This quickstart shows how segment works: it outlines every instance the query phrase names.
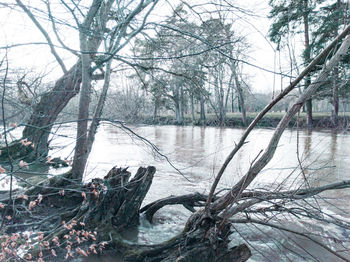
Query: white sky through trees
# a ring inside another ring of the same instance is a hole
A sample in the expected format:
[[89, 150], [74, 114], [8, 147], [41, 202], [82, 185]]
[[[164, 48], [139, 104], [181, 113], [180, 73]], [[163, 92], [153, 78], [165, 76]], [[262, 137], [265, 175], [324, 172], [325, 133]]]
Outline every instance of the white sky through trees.
[[[0, 47], [10, 46], [25, 43], [29, 45], [12, 48], [8, 50], [8, 57], [12, 67], [24, 69], [32, 69], [41, 73], [49, 73], [49, 80], [54, 80], [62, 73], [55, 59], [51, 53], [48, 46], [44, 44], [46, 40], [39, 31], [22, 11], [12, 10], [6, 6], [6, 4], [13, 5], [15, 1], [8, 0], [6, 1], [0, 1]], [[246, 54], [248, 62], [267, 70], [281, 72], [278, 64], [278, 60], [288, 59], [285, 55], [281, 54], [275, 53], [273, 49], [275, 45], [269, 42], [267, 36], [270, 22], [267, 16], [269, 11], [269, 7], [266, 0], [250, 0], [246, 1], [226, 1], [237, 7], [248, 10], [253, 16], [248, 15], [243, 12], [234, 12], [229, 19], [234, 22], [234, 29], [240, 34], [246, 37], [250, 46], [250, 51]], [[279, 75], [272, 76], [273, 74], [251, 66], [245, 65], [243, 73], [247, 76], [248, 82], [253, 92], [270, 92], [281, 89], [281, 79]], [[174, 1], [165, 1], [159, 3], [158, 8], [149, 19], [162, 19], [164, 15], [171, 14], [171, 8], [176, 6]], [[65, 26], [66, 31], [59, 32], [63, 39], [73, 49], [79, 50], [78, 38], [78, 34], [69, 32], [69, 27]], [[72, 54], [62, 49], [56, 48], [69, 68], [77, 59]], [[44, 27], [48, 32], [52, 32], [51, 24], [45, 22], [45, 14], [36, 11]], [[64, 10], [59, 11], [60, 5], [54, 5], [55, 1], [51, 1], [55, 13], [63, 17], [70, 15]], [[33, 1], [25, 1], [24, 3], [34, 4]], [[282, 72], [288, 74], [287, 68]], [[194, 1], [183, 1], [187, 3], [191, 3]], [[2, 49], [0, 51], [2, 54], [6, 51]]]

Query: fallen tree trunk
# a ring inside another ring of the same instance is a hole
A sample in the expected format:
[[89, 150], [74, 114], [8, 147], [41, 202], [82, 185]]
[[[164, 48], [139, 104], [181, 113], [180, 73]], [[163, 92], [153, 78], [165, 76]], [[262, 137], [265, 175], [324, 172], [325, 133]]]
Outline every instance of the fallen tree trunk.
[[[149, 220], [159, 208], [169, 204], [182, 204], [193, 210], [195, 206], [203, 206], [206, 196], [199, 194], [194, 194], [164, 199], [140, 209], [142, 203], [151, 185], [156, 169], [152, 166], [145, 168], [140, 167], [135, 175], [130, 179], [131, 173], [124, 169], [115, 167], [102, 179], [97, 178], [86, 184], [75, 183], [71, 178], [71, 172], [51, 179], [32, 188], [21, 194], [17, 192], [14, 201], [1, 201], [12, 211], [7, 213], [12, 219], [5, 219], [4, 224], [8, 234], [33, 230], [34, 243], [32, 248], [26, 250], [28, 256], [34, 259], [43, 258], [47, 261], [61, 261], [67, 258], [79, 255], [93, 255], [102, 256], [109, 252], [116, 252], [123, 257], [123, 261], [238, 261], [246, 261], [251, 255], [249, 248], [245, 245], [229, 248], [230, 223], [218, 226], [223, 221], [211, 221], [207, 223], [197, 224], [200, 212], [195, 212], [181, 233], [177, 236], [163, 243], [155, 245], [144, 245], [132, 244], [123, 240], [121, 233], [139, 224], [139, 218], [141, 211], [148, 212]], [[5, 258], [9, 260], [16, 259], [13, 255]], [[19, 246], [11, 247], [9, 242], [9, 248], [15, 249]]]
[[[124, 253], [124, 262], [137, 262], [144, 261], [153, 262], [157, 261], [168, 262], [201, 262], [205, 261], [218, 262], [242, 262], [247, 260], [251, 255], [249, 248], [244, 244], [230, 248], [227, 247], [227, 241], [222, 241], [219, 243], [214, 244], [203, 240], [203, 236], [204, 232], [200, 230], [196, 230], [196, 231], [184, 234], [162, 244], [153, 246], [137, 246], [137, 248], [131, 249]], [[228, 236], [222, 236], [226, 238]]]

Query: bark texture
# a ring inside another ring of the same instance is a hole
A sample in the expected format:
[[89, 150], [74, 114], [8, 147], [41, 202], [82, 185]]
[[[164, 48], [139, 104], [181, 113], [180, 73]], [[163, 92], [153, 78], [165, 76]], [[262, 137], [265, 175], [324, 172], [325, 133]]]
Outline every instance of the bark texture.
[[[23, 131], [23, 138], [33, 143], [34, 147], [23, 147], [19, 141], [14, 141], [10, 146], [10, 155], [13, 158], [20, 158], [25, 156], [28, 162], [35, 159], [40, 159], [47, 156], [48, 150], [48, 140], [53, 124], [62, 110], [73, 97], [79, 92], [81, 80], [81, 63], [79, 60], [69, 71], [56, 81], [53, 89], [43, 95], [39, 103], [35, 106], [30, 118]], [[6, 159], [10, 157], [6, 154], [0, 155], [1, 159]]]
[[[222, 225], [220, 221], [206, 221], [198, 225], [200, 212], [196, 212], [191, 216], [182, 232], [173, 238], [160, 244], [152, 245], [144, 245], [132, 244], [123, 240], [121, 233], [139, 224], [139, 216], [142, 211], [147, 212], [150, 217], [160, 208], [169, 204], [179, 204], [196, 206], [196, 202], [202, 202], [202, 207], [207, 196], [196, 194], [168, 198], [154, 202], [142, 209], [140, 207], [151, 185], [156, 169], [151, 166], [146, 168], [140, 167], [131, 180], [131, 173], [125, 168], [113, 167], [103, 179], [93, 179], [90, 183], [83, 185], [74, 183], [71, 172], [59, 177], [55, 177], [27, 191], [28, 199], [18, 198], [12, 204], [19, 213], [15, 215], [11, 213], [15, 220], [14, 224], [8, 221], [4, 223], [8, 225], [13, 224], [12, 230], [16, 232], [30, 230], [35, 232], [42, 231], [44, 236], [42, 241], [51, 244], [55, 239], [61, 243], [60, 247], [52, 245], [48, 249], [38, 245], [28, 252], [36, 259], [41, 250], [44, 254], [46, 261], [63, 261], [68, 250], [75, 250], [79, 248], [86, 250], [93, 245], [99, 253], [96, 259], [103, 259], [104, 255], [113, 252], [121, 256], [124, 261], [133, 261], [138, 262], [145, 261], [223, 261], [246, 261], [251, 255], [249, 248], [244, 244], [230, 248], [228, 247], [230, 231], [230, 223]], [[25, 207], [36, 198], [39, 193], [43, 196], [40, 201], [29, 213]], [[53, 257], [50, 252], [52, 248], [56, 249], [57, 257]], [[44, 219], [38, 222], [37, 217], [45, 215]], [[2, 203], [8, 205], [9, 201], [1, 199]]]

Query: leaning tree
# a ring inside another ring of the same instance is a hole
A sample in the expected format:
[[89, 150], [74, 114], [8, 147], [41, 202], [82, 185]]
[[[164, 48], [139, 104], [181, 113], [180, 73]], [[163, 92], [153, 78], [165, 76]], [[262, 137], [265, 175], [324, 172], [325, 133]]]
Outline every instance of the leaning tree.
[[[308, 187], [285, 191], [272, 192], [247, 190], [275, 154], [280, 138], [293, 116], [299, 112], [307, 100], [311, 98], [329, 75], [334, 67], [348, 52], [350, 45], [350, 25], [345, 30], [313, 60], [289, 86], [263, 109], [248, 127], [221, 167], [212, 185], [208, 196], [196, 194], [162, 199], [140, 209], [144, 197], [149, 189], [155, 171], [155, 167], [141, 168], [131, 180], [130, 174], [126, 169], [114, 168], [102, 179], [94, 179], [85, 185], [81, 183], [73, 172], [53, 178], [34, 186], [25, 192], [11, 192], [18, 195], [14, 198], [3, 198], [0, 208], [5, 208], [1, 222], [7, 231], [2, 237], [2, 258], [9, 260], [20, 257], [29, 260], [36, 258], [40, 260], [47, 259], [60, 261], [65, 257], [69, 258], [79, 254], [83, 256], [96, 253], [119, 252], [125, 261], [246, 261], [250, 255], [250, 249], [244, 244], [229, 248], [229, 238], [232, 223], [251, 223], [262, 224], [308, 237], [304, 234], [271, 222], [276, 212], [297, 214], [300, 220], [305, 218], [329, 223], [341, 227], [350, 228], [349, 224], [334, 217], [324, 218], [318, 209], [294, 209], [290, 207], [329, 189], [342, 189], [350, 187], [350, 180], [319, 187]], [[300, 96], [278, 124], [266, 149], [260, 153], [241, 179], [225, 193], [217, 194], [216, 190], [222, 176], [231, 160], [246, 142], [247, 137], [264, 115], [278, 102], [297, 86], [325, 56], [331, 57], [317, 77]], [[151, 221], [154, 213], [162, 207], [170, 204], [182, 204], [195, 212], [189, 218], [182, 232], [166, 242], [156, 245], [141, 245], [131, 244], [121, 239], [120, 232], [137, 223], [141, 212]], [[313, 241], [338, 258], [349, 261], [347, 257], [318, 241], [309, 237]], [[260, 212], [265, 215], [267, 209], [273, 216], [261, 220], [253, 219], [249, 216], [249, 212]], [[16, 232], [26, 230], [35, 231], [32, 244], [28, 241], [29, 237]], [[17, 252], [21, 242], [25, 244], [21, 253]], [[341, 46], [333, 53], [333, 49], [341, 41]], [[196, 211], [193, 208], [199, 205], [204, 207]], [[262, 203], [267, 205], [261, 208]], [[242, 213], [247, 215], [242, 217]]]
[[[61, 1], [58, 8], [52, 8], [52, 1], [44, 1], [32, 6], [24, 3], [20, 0], [16, 0], [13, 4], [2, 4], [17, 11], [22, 10], [41, 33], [63, 73], [55, 82], [52, 88], [40, 97], [40, 101], [34, 105], [33, 113], [25, 124], [21, 140], [31, 141], [34, 147], [22, 148], [20, 141], [14, 141], [1, 157], [2, 159], [11, 158], [25, 158], [32, 161], [47, 156], [49, 144], [48, 140], [53, 125], [60, 113], [67, 104], [80, 90], [82, 85], [83, 94], [80, 99], [87, 102], [91, 80], [104, 78], [103, 66], [117, 54], [140, 32], [144, 29], [148, 17], [159, 1], [158, 0], [124, 1], [117, 3], [112, 0], [107, 1], [99, 0], [93, 1], [87, 6], [80, 2]], [[68, 68], [58, 49], [64, 49], [77, 59], [74, 65]], [[81, 134], [86, 127], [86, 117], [81, 109], [80, 117], [82, 118], [78, 129]], [[81, 156], [87, 145], [83, 136], [79, 143], [78, 154]], [[75, 43], [70, 41], [73, 35], [78, 40], [80, 46], [74, 49]], [[104, 40], [109, 42], [107, 50], [100, 47]], [[69, 32], [69, 37], [60, 33], [65, 30]], [[51, 30], [47, 29], [47, 19]], [[44, 18], [40, 18], [42, 14], [46, 14]], [[78, 158], [84, 160], [84, 155]]]

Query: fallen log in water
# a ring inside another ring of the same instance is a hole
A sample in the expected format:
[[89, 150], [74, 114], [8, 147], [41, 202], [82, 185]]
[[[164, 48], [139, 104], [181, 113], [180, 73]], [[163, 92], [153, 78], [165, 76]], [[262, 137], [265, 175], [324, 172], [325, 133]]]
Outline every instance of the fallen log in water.
[[[207, 196], [196, 194], [166, 198], [140, 209], [142, 203], [151, 185], [156, 169], [151, 166], [146, 168], [140, 167], [135, 175], [130, 179], [131, 173], [124, 169], [115, 167], [102, 179], [97, 178], [86, 184], [74, 183], [70, 173], [52, 178], [28, 190], [22, 194], [17, 193], [15, 201], [3, 201], [12, 219], [4, 221], [4, 226], [8, 234], [29, 231], [33, 231], [34, 243], [32, 249], [25, 249], [28, 257], [35, 259], [42, 258], [46, 261], [61, 261], [67, 258], [74, 259], [78, 256], [102, 256], [110, 252], [117, 252], [123, 257], [123, 261], [246, 261], [250, 256], [250, 251], [246, 245], [228, 248], [228, 237], [230, 233], [230, 224], [219, 225], [219, 221], [211, 221], [205, 224], [197, 220], [201, 211], [195, 212], [190, 218], [183, 232], [177, 236], [163, 243], [155, 245], [139, 245], [124, 241], [120, 233], [138, 225], [141, 211], [145, 211], [150, 221], [158, 209], [166, 205], [180, 203], [193, 211], [195, 206], [202, 206]], [[17, 259], [12, 253], [5, 258], [12, 259]], [[16, 249], [18, 245], [13, 245], [12, 249]]]

